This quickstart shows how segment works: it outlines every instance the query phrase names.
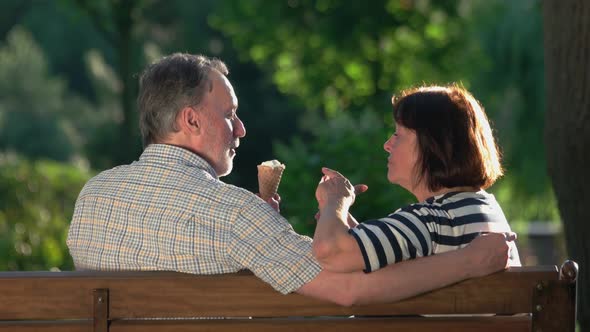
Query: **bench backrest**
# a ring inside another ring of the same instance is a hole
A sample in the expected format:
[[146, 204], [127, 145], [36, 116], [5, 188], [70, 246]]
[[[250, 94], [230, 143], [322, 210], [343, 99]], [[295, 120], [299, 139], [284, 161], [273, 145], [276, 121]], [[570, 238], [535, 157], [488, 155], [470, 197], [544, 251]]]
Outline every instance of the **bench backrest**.
[[[296, 294], [282, 295], [250, 273], [202, 276], [170, 272], [0, 272], [0, 331], [175, 331], [228, 330], [283, 331], [312, 329], [349, 331], [385, 328], [408, 328], [413, 331], [472, 331], [531, 331], [541, 327], [543, 332], [573, 330], [575, 318], [575, 282], [560, 280], [557, 266], [514, 268], [482, 278], [473, 279], [396, 303], [343, 307]], [[425, 317], [416, 315], [442, 315], [500, 314], [500, 316], [481, 316]]]

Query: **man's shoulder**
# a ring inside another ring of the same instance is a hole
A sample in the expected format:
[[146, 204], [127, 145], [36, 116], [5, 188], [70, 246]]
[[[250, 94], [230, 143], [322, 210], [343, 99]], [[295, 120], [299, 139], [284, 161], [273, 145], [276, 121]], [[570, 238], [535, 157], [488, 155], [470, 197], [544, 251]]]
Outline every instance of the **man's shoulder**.
[[216, 185], [216, 190], [219, 196], [223, 198], [227, 203], [236, 206], [251, 206], [259, 198], [253, 193], [244, 188], [240, 187], [220, 181], [218, 181]]
[[123, 165], [121, 166], [117, 166], [113, 168], [102, 171], [87, 181], [81, 191], [80, 197], [102, 189], [109, 182], [115, 183], [119, 183], [122, 178], [120, 174], [121, 167], [127, 166]]
[[103, 171], [88, 181], [80, 193], [79, 199], [90, 197], [103, 197], [132, 198], [161, 197], [165, 201], [169, 201], [176, 197], [177, 202], [171, 202], [172, 204], [179, 203], [185, 203], [190, 205], [198, 203], [212, 205], [218, 204], [234, 208], [250, 204], [257, 198], [253, 193], [243, 188], [228, 184], [216, 178], [205, 170], [197, 167], [189, 167], [170, 164], [148, 165], [139, 162], [126, 165], [122, 165]]

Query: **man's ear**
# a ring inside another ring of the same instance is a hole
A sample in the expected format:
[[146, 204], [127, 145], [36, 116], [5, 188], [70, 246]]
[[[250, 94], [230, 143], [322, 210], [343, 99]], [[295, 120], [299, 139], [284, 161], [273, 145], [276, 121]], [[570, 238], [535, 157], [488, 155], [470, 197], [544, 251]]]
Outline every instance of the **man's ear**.
[[188, 133], [196, 134], [200, 133], [201, 127], [201, 121], [199, 112], [192, 107], [184, 107], [179, 113], [176, 120], [176, 123], [181, 132]]

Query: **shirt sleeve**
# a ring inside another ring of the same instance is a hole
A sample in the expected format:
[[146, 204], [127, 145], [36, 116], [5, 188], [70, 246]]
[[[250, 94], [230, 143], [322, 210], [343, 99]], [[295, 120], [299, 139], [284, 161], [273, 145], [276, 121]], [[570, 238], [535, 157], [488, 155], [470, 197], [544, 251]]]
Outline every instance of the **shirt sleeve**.
[[229, 257], [237, 264], [251, 271], [258, 277], [269, 284], [278, 291], [285, 294], [295, 291], [316, 277], [322, 268], [312, 255], [311, 246], [312, 241], [309, 237], [297, 234], [289, 223], [265, 202], [256, 197], [248, 204], [240, 210], [232, 227], [228, 250]]
[[415, 215], [409, 212], [399, 210], [385, 218], [366, 221], [348, 231], [356, 240], [360, 248], [365, 264], [364, 272], [371, 272], [384, 267], [389, 264], [393, 264], [401, 261], [429, 255], [432, 253], [431, 237], [429, 231], [421, 220]]

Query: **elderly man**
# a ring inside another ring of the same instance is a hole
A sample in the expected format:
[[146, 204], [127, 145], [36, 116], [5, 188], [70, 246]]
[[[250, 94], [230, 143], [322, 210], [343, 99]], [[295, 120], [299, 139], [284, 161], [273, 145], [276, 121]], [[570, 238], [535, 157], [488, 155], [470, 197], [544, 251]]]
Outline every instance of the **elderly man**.
[[266, 202], [247, 190], [222, 182], [219, 178], [230, 173], [240, 140], [247, 132], [237, 114], [238, 102], [232, 86], [226, 77], [228, 70], [223, 62], [198, 55], [172, 54], [149, 66], [141, 76], [138, 103], [141, 130], [145, 148], [138, 161], [102, 172], [87, 183], [78, 197], [67, 241], [70, 252], [78, 269], [106, 270], [167, 270], [198, 274], [232, 273], [246, 268], [283, 294], [295, 292], [345, 305], [360, 303], [393, 301], [444, 286], [471, 277], [483, 275], [506, 268], [509, 249], [503, 234], [493, 234], [481, 237], [464, 249], [391, 266], [373, 273], [333, 273], [322, 270], [312, 255], [310, 238], [295, 233], [291, 226], [271, 205], [278, 203], [272, 199]]

